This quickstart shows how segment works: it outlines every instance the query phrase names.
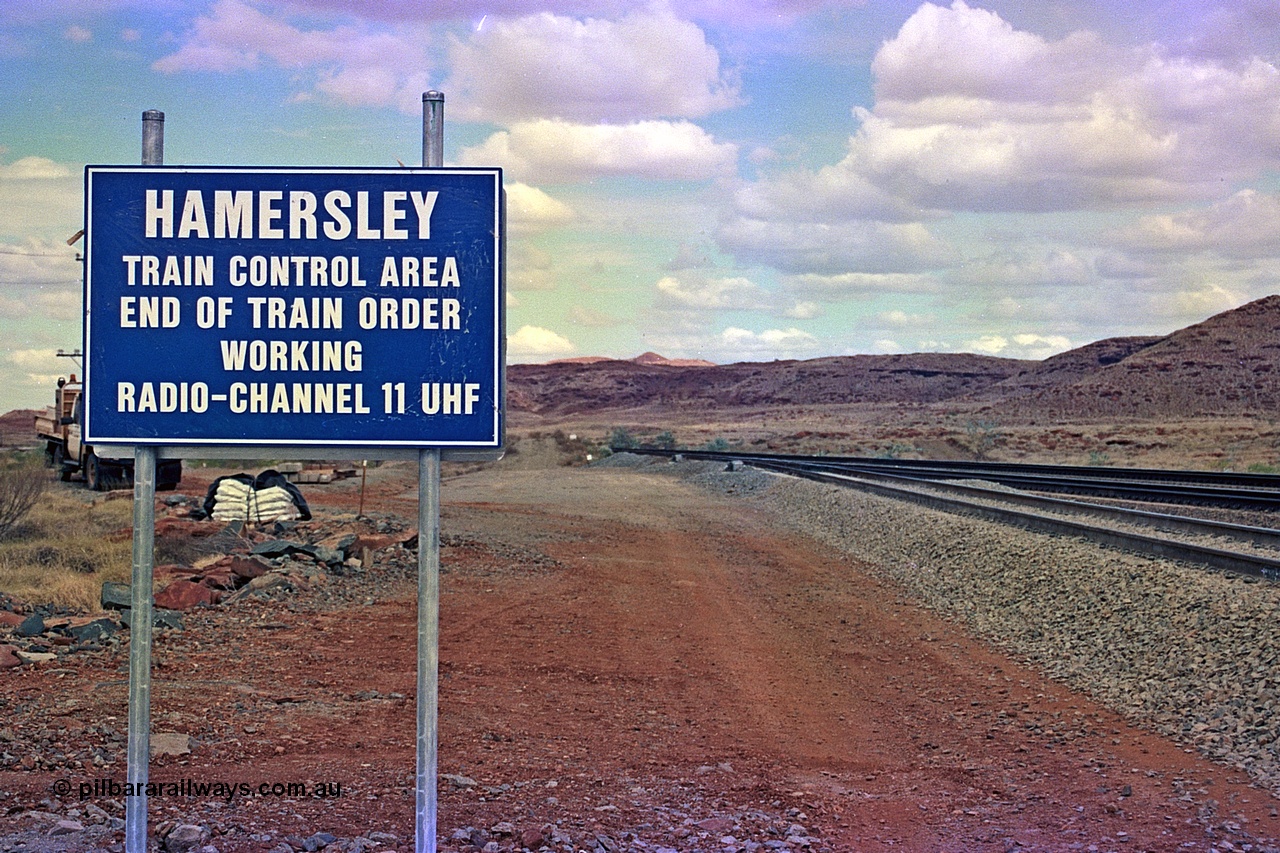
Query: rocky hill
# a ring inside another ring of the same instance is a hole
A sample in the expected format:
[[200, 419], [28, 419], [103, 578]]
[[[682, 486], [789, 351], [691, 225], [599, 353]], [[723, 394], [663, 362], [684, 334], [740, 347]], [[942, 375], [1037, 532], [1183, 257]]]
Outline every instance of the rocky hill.
[[[968, 412], [1003, 421], [1051, 422], [1119, 418], [1149, 419], [1252, 415], [1280, 412], [1280, 294], [1252, 302], [1166, 336], [1114, 338], [1095, 342], [1041, 361], [1019, 360], [960, 353], [869, 355], [717, 365], [697, 360], [672, 360], [650, 352], [629, 360], [584, 357], [542, 364], [518, 364], [508, 367], [508, 408], [511, 425], [521, 427], [606, 414], [609, 418], [647, 416], [729, 422], [761, 410], [872, 405], [902, 405]], [[32, 411], [19, 410], [0, 417], [0, 441], [9, 446], [31, 443]]]
[[989, 411], [1007, 418], [1061, 420], [1101, 417], [1149, 418], [1254, 414], [1280, 408], [1280, 296], [1269, 296], [1163, 337], [1130, 337], [1102, 340], [1037, 362], [953, 353], [834, 357], [797, 361], [685, 366], [650, 353], [633, 360], [588, 359], [537, 365], [512, 365], [509, 369], [509, 406], [517, 422], [598, 412], [719, 413], [727, 421], [736, 412], [764, 407], [873, 404], [950, 405]]
[[36, 438], [34, 431], [34, 417], [38, 412], [33, 409], [23, 409], [11, 411], [0, 416], [0, 446], [12, 448], [18, 447], [35, 446]]
[[970, 395], [971, 399], [998, 402], [1008, 402], [1020, 397], [1033, 397], [1049, 389], [1070, 385], [1085, 379], [1104, 367], [1121, 362], [1137, 352], [1164, 339], [1153, 335], [1152, 337], [1129, 337], [1106, 339], [1055, 355], [1041, 361], [1035, 362], [1006, 379]]
[[707, 366], [681, 367], [666, 363], [638, 363], [634, 360], [511, 366], [508, 370], [508, 402], [512, 411], [548, 416], [647, 408], [655, 412], [729, 410], [758, 407], [902, 402], [935, 403], [975, 392], [1008, 378], [1028, 367], [1031, 362], [966, 354], [927, 353], [912, 355], [870, 355]]
[[1128, 355], [1084, 374], [1070, 382], [1052, 384], [1020, 398], [1002, 397], [1000, 403], [1018, 411], [1033, 409], [1046, 415], [1063, 414], [1076, 417], [1135, 417], [1139, 418], [1237, 415], [1276, 412], [1280, 401], [1280, 296], [1269, 296], [1134, 348]]

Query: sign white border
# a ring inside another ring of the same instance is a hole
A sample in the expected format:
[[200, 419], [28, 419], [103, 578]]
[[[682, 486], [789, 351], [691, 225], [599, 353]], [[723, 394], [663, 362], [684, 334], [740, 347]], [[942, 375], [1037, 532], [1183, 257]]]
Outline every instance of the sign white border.
[[[504, 444], [506, 398], [505, 377], [506, 342], [505, 337], [505, 197], [502, 170], [497, 168], [385, 168], [331, 167], [124, 166], [90, 165], [85, 168], [84, 210], [86, 237], [84, 264], [83, 311], [84, 393], [84, 441], [89, 444], [120, 446], [156, 445], [159, 449], [181, 447], [201, 450], [214, 447], [312, 448], [312, 456], [318, 448], [411, 448], [440, 447], [453, 458], [491, 458], [496, 449], [500, 454]], [[93, 231], [90, 215], [93, 208], [91, 175], [95, 173], [158, 173], [175, 174], [260, 174], [403, 175], [407, 172], [436, 174], [492, 176], [495, 184], [493, 220], [496, 224], [493, 235], [494, 268], [493, 363], [492, 377], [495, 400], [491, 438], [483, 441], [427, 441], [360, 439], [277, 439], [247, 438], [238, 441], [233, 438], [148, 438], [93, 435], [91, 428], [89, 401], [91, 392], [91, 307]], [[470, 449], [483, 456], [467, 455]]]

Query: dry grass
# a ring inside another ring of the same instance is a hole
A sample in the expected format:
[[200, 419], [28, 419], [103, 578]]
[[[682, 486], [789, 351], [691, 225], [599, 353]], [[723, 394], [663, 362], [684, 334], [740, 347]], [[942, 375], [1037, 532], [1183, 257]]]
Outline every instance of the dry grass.
[[51, 603], [94, 611], [99, 610], [101, 585], [105, 581], [129, 582], [131, 573], [132, 545], [132, 506], [130, 501], [119, 500], [90, 505], [83, 497], [63, 488], [51, 488], [0, 544], [0, 590], [19, 599], [35, 603]]

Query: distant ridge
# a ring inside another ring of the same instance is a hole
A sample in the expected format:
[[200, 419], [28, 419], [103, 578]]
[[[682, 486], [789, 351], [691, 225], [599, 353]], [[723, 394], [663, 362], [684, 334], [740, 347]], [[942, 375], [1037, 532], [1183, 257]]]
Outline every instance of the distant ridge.
[[0, 416], [0, 446], [11, 447], [33, 446], [37, 444], [34, 428], [34, 418], [38, 411], [34, 409], [18, 409]]
[[1047, 388], [1027, 400], [1045, 412], [1064, 411], [1077, 415], [1149, 418], [1170, 415], [1179, 417], [1275, 413], [1280, 405], [1280, 296], [1272, 295], [1211, 317], [1138, 348], [1124, 358], [1083, 375], [1076, 381]]
[[1104, 417], [1150, 419], [1271, 414], [1280, 410], [1280, 294], [1260, 299], [1165, 336], [1121, 337], [1094, 342], [1040, 361], [1009, 359], [965, 353], [930, 353], [848, 356], [719, 365], [699, 360], [669, 359], [650, 352], [632, 359], [580, 358], [509, 366], [508, 402], [511, 413], [536, 419], [618, 412], [657, 417], [677, 415], [730, 421], [769, 408], [887, 405], [955, 407], [995, 419], [1047, 422]]
[[1126, 337], [1105, 339], [1031, 363], [1029, 367], [1002, 381], [971, 395], [974, 400], [1008, 401], [1014, 398], [1034, 395], [1051, 388], [1067, 385], [1080, 381], [1102, 368], [1122, 361], [1163, 339], [1157, 336], [1143, 337]]
[[[1104, 339], [1036, 362], [964, 353], [929, 353], [845, 356], [718, 365], [697, 359], [669, 359], [650, 351], [630, 359], [579, 357], [538, 364], [513, 364], [508, 367], [507, 404], [513, 423], [537, 424], [570, 417], [746, 422], [771, 409], [795, 417], [809, 409], [840, 413], [842, 408], [896, 407], [928, 409], [947, 418], [977, 417], [1003, 422], [1057, 423], [1103, 419], [1176, 420], [1205, 417], [1275, 417], [1280, 410], [1280, 295], [1271, 295], [1166, 335]], [[33, 443], [32, 411], [20, 410], [0, 418], [0, 438], [6, 444]]]
[[669, 359], [651, 351], [649, 351], [630, 359], [616, 359], [600, 356], [586, 356], [552, 360], [546, 364], [594, 364], [611, 361], [623, 361], [637, 364], [670, 367], [710, 367], [715, 366], [714, 362], [697, 359]]

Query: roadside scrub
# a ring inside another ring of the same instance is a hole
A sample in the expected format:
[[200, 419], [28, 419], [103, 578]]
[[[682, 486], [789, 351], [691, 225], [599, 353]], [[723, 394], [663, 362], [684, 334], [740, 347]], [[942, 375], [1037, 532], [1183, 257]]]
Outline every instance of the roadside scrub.
[[[30, 603], [50, 603], [96, 611], [99, 607], [100, 588], [104, 581], [127, 582], [131, 573], [132, 541], [128, 534], [132, 521], [132, 504], [126, 500], [106, 501], [91, 505], [68, 489], [51, 487], [42, 489], [33, 504], [0, 539], [0, 591]], [[16, 474], [7, 469], [0, 473], [0, 491]], [[37, 476], [48, 476], [47, 472], [37, 471]]]

